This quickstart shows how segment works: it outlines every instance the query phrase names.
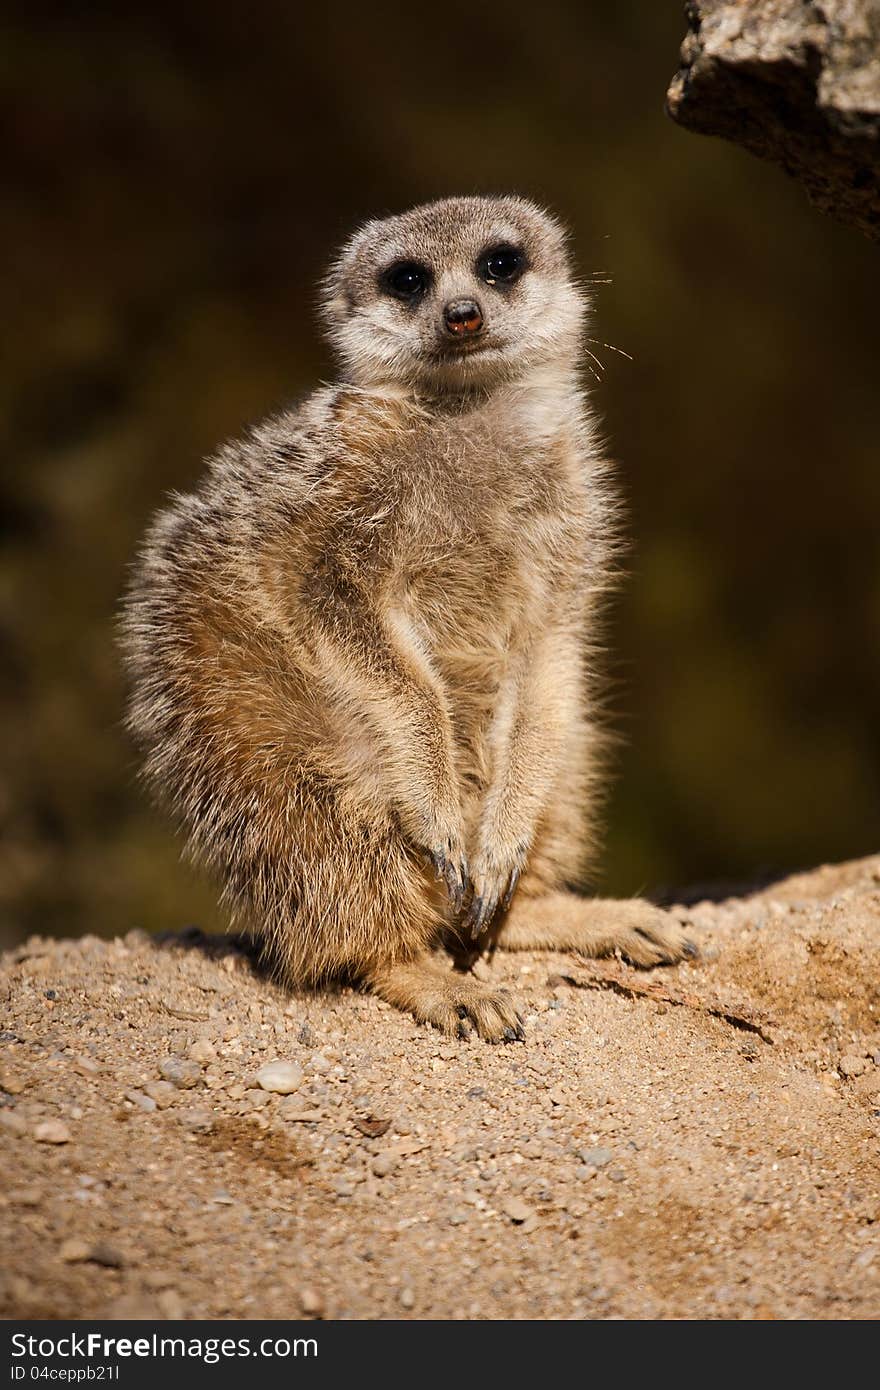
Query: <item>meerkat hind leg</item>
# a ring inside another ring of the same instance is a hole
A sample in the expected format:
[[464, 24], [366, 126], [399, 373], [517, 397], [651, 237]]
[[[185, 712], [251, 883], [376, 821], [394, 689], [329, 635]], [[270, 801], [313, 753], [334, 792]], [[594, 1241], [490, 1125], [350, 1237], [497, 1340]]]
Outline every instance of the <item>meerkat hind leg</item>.
[[498, 934], [498, 949], [574, 951], [593, 957], [608, 955], [618, 951], [633, 964], [645, 967], [672, 963], [697, 954], [697, 949], [679, 923], [670, 915], [642, 900], [588, 899], [569, 892], [550, 892], [537, 896], [521, 895], [516, 898]]
[[488, 1042], [510, 1042], [524, 1039], [523, 1021], [514, 998], [507, 989], [486, 985], [470, 976], [444, 969], [426, 953], [413, 959], [375, 968], [366, 976], [366, 982], [377, 995], [405, 1012], [410, 1012], [419, 1022], [433, 1025], [449, 1035], [467, 1038], [475, 1033]]

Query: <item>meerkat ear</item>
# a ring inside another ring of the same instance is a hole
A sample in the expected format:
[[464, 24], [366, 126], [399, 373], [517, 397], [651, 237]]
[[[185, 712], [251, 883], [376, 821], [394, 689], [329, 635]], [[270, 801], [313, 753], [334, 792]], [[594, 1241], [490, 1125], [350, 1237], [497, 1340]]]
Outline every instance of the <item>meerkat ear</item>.
[[321, 284], [320, 291], [321, 316], [332, 333], [351, 313], [355, 305], [354, 287], [360, 267], [358, 263], [359, 255], [365, 245], [377, 236], [380, 223], [374, 219], [362, 225], [344, 245], [330, 266]]
[[333, 263], [320, 285], [319, 309], [321, 318], [326, 326], [331, 332], [341, 324], [353, 308], [353, 300], [350, 289], [346, 284], [343, 259], [341, 258]]

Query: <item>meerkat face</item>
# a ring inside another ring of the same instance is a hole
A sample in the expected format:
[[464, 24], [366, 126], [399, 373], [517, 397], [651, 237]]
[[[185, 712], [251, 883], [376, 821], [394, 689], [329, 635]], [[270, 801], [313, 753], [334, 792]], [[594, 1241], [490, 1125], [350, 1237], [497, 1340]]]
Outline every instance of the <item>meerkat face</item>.
[[343, 250], [326, 280], [324, 308], [332, 339], [353, 382], [369, 387], [395, 382], [435, 392], [485, 388], [520, 377], [531, 368], [549, 362], [571, 363], [577, 349], [585, 301], [570, 272], [562, 229], [545, 212], [521, 198], [448, 198], [363, 227]]

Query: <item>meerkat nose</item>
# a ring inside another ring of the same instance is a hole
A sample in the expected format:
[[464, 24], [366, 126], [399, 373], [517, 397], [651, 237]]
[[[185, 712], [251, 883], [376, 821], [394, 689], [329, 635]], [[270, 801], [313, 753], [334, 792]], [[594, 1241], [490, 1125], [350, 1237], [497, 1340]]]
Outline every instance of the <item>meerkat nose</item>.
[[447, 304], [444, 311], [444, 320], [447, 331], [456, 336], [462, 337], [476, 334], [483, 327], [483, 316], [480, 306], [476, 301], [468, 299], [460, 299]]

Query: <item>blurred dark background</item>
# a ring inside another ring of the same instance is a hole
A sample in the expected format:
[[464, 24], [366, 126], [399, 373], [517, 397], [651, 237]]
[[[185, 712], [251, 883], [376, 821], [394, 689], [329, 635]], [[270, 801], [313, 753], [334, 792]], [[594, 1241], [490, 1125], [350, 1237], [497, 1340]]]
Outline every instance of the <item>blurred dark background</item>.
[[745, 878], [877, 850], [880, 839], [880, 644], [878, 331], [880, 272], [876, 249], [810, 208], [797, 184], [731, 146], [683, 133], [664, 116], [663, 100], [685, 26], [678, 3], [560, 0], [479, 7], [456, 0], [428, 8], [157, 0], [148, 7], [30, 3], [4, 7], [0, 64], [3, 180], [2, 558], [0, 562], [1, 936], [214, 924], [213, 891], [180, 862], [173, 834], [143, 803], [121, 721], [122, 690], [113, 638], [114, 611], [140, 531], [168, 488], [187, 488], [218, 441], [333, 372], [314, 325], [314, 285], [330, 252], [360, 219], [450, 192], [517, 190], [546, 202], [571, 225], [581, 269], [610, 273], [597, 305], [596, 337], [631, 352], [634, 362], [596, 346], [608, 373], [595, 392], [628, 496], [634, 548], [629, 583], [613, 614], [615, 705], [623, 735], [601, 887], [622, 892]]

